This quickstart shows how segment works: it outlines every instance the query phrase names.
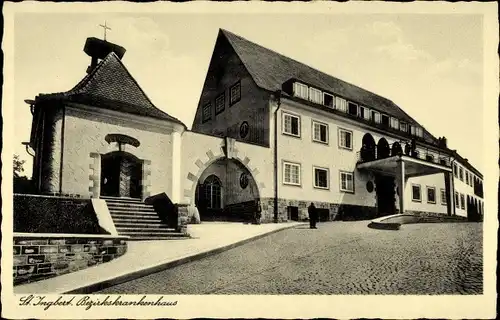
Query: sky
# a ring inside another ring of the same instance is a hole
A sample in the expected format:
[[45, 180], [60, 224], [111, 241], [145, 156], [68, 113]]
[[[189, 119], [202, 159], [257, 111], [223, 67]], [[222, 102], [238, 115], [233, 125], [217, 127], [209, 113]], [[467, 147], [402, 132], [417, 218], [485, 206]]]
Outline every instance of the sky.
[[34, 99], [37, 94], [67, 91], [85, 76], [90, 59], [82, 50], [87, 37], [103, 37], [103, 30], [98, 25], [106, 22], [112, 30], [107, 32], [107, 40], [127, 48], [122, 61], [156, 107], [182, 120], [190, 129], [219, 28], [223, 28], [322, 71], [390, 99], [402, 108], [435, 136], [446, 136], [450, 148], [455, 149], [481, 171], [483, 167], [483, 28], [481, 15], [443, 14], [258, 14], [174, 14], [162, 13], [154, 14], [110, 13], [96, 14], [18, 13], [15, 17], [14, 43], [15, 133], [14, 152], [26, 160], [25, 175], [31, 176], [31, 158], [20, 143], [30, 139], [31, 115], [24, 99]]

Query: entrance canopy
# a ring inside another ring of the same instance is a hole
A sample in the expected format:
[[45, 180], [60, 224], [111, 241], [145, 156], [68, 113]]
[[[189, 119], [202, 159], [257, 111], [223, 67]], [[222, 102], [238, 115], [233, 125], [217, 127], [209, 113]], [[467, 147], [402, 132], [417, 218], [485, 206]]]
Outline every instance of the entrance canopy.
[[450, 172], [452, 171], [451, 167], [444, 165], [404, 155], [397, 155], [391, 157], [364, 162], [357, 164], [357, 168], [380, 173], [386, 175], [396, 176], [400, 171], [399, 163], [404, 162], [404, 169], [406, 178], [422, 176], [440, 173]]

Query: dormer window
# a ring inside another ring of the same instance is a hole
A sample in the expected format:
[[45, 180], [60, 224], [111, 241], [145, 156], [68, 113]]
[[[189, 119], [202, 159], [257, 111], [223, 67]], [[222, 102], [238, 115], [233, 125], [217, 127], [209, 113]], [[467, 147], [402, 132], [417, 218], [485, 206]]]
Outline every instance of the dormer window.
[[423, 137], [423, 129], [421, 127], [415, 126], [411, 126], [411, 134], [418, 137]]
[[404, 122], [400, 122], [400, 130], [404, 132], [408, 132], [408, 124]]
[[293, 92], [294, 96], [304, 99], [308, 99], [308, 86], [298, 82], [295, 82], [293, 85]]
[[347, 101], [345, 99], [338, 97], [336, 97], [336, 109], [337, 109], [343, 112], [347, 113]]
[[322, 91], [315, 88], [310, 87], [309, 90], [309, 100], [315, 103], [319, 104], [323, 104], [323, 96]]
[[348, 102], [348, 114], [355, 116], [359, 115], [358, 114], [358, 105], [354, 103], [350, 102]]
[[388, 115], [382, 114], [381, 119], [382, 121], [381, 122], [383, 126], [388, 127], [389, 127], [390, 123], [390, 117]]
[[399, 129], [399, 120], [397, 118], [391, 117], [390, 122], [391, 120], [391, 128], [395, 129]]
[[361, 107], [360, 105], [359, 112], [360, 110], [359, 116], [368, 121], [369, 121], [371, 117], [371, 113], [370, 109], [369, 109], [365, 107]]
[[323, 93], [323, 104], [328, 107], [333, 108], [334, 108], [334, 96], [327, 93]]
[[376, 123], [381, 123], [381, 114], [379, 112], [372, 110], [371, 113], [371, 117], [372, 121], [374, 121]]

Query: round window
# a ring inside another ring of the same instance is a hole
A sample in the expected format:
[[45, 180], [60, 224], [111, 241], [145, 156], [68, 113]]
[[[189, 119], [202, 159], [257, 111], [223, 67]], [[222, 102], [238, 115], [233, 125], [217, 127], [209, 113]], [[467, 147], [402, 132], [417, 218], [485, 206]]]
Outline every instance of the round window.
[[249, 181], [248, 177], [246, 173], [242, 173], [240, 176], [240, 186], [243, 190], [244, 189], [248, 186], [249, 182]]
[[368, 181], [366, 185], [366, 188], [369, 193], [373, 192], [374, 186], [373, 182], [372, 181]]
[[249, 125], [247, 121], [244, 121], [240, 126], [240, 136], [241, 138], [245, 138], [248, 135], [249, 131]]

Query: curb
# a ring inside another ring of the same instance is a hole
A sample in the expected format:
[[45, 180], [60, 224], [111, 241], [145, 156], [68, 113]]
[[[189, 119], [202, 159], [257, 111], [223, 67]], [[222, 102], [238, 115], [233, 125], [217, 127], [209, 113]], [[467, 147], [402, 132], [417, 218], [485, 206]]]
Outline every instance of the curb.
[[213, 249], [186, 257], [164, 263], [115, 277], [115, 278], [97, 282], [62, 293], [63, 294], [89, 294], [93, 292], [101, 290], [126, 282], [175, 267], [184, 264], [223, 252], [278, 232], [306, 224], [294, 224], [294, 225], [274, 230], [261, 234], [221, 247]]

